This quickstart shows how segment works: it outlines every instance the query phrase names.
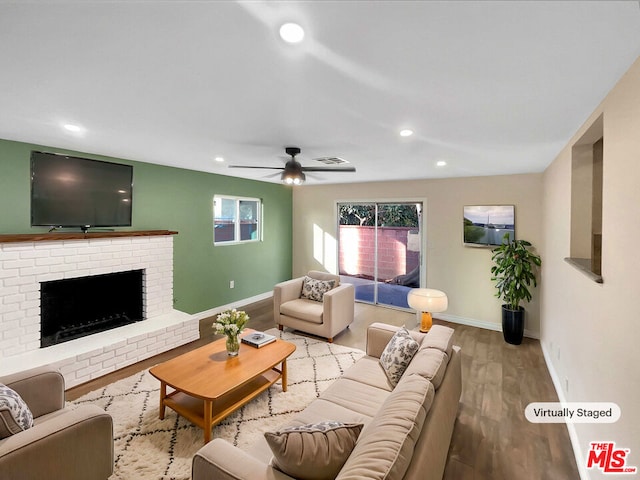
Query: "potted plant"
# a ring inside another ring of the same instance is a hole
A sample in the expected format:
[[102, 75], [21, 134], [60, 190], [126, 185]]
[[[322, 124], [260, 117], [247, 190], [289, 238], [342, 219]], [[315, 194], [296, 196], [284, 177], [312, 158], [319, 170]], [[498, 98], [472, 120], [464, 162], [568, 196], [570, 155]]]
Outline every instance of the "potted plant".
[[492, 261], [496, 264], [491, 268], [492, 280], [496, 282], [495, 286], [499, 291], [495, 294], [505, 302], [502, 306], [502, 328], [505, 341], [511, 344], [519, 345], [522, 341], [524, 330], [524, 309], [519, 303], [524, 300], [530, 301], [532, 296], [529, 287], [537, 285], [534, 266], [541, 266], [541, 258], [527, 249], [533, 245], [525, 240], [511, 240], [508, 232], [503, 238], [503, 243], [492, 251]]

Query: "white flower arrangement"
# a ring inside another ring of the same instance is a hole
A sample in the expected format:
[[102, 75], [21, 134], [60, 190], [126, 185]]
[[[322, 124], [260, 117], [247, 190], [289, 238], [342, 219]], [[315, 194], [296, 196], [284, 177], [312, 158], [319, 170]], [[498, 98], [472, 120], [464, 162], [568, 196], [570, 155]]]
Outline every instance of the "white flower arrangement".
[[217, 334], [224, 334], [229, 337], [236, 336], [243, 330], [250, 317], [243, 311], [238, 311], [235, 309], [227, 310], [219, 314], [216, 321], [212, 326]]

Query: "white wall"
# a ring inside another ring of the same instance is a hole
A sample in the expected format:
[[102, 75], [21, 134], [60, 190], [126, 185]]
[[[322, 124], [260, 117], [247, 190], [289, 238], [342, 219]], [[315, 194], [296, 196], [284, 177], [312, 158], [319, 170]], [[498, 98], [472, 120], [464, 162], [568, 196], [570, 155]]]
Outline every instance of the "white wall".
[[[629, 465], [640, 467], [640, 256], [638, 249], [640, 234], [640, 60], [639, 58], [544, 173], [543, 215], [544, 239], [542, 246], [544, 261], [541, 286], [541, 341], [560, 394], [568, 401], [616, 402], [622, 410], [622, 418], [616, 424], [581, 424], [569, 429], [579, 449], [578, 465], [586, 479], [585, 461], [590, 441], [615, 441], [618, 447], [629, 448]], [[602, 113], [604, 124], [603, 244], [602, 263], [603, 284], [597, 284], [563, 260], [570, 252], [571, 194], [571, 147]], [[608, 478], [597, 470], [590, 470], [591, 479]]]
[[[305, 186], [294, 190], [293, 232], [293, 276], [301, 275], [312, 269], [321, 269], [337, 273], [337, 254], [336, 205], [338, 201], [378, 200], [387, 201], [423, 200], [426, 206], [427, 272], [427, 286], [445, 291], [449, 299], [449, 307], [446, 313], [438, 315], [445, 319], [501, 330], [500, 300], [495, 297], [495, 289], [490, 279], [491, 249], [466, 247], [462, 245], [463, 205], [515, 204], [516, 208], [516, 237], [529, 240], [536, 246], [542, 241], [541, 218], [542, 174], [496, 176], [391, 182]], [[534, 300], [527, 306], [527, 334], [538, 337], [539, 332], [539, 297], [534, 290]]]

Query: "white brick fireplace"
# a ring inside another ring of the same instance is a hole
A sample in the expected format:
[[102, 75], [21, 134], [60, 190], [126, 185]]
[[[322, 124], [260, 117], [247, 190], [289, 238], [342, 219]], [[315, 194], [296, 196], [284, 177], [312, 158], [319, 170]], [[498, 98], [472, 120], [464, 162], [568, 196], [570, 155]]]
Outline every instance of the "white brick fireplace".
[[[133, 236], [83, 235], [53, 235], [50, 242], [44, 234], [35, 241], [24, 235], [26, 241], [12, 239], [4, 244], [0, 238], [0, 375], [48, 364], [56, 365], [62, 371], [68, 388], [72, 387], [199, 338], [198, 318], [173, 309], [173, 235], [165, 233], [132, 232]], [[142, 269], [143, 271], [143, 306], [145, 320], [104, 332], [40, 349], [40, 282]]]

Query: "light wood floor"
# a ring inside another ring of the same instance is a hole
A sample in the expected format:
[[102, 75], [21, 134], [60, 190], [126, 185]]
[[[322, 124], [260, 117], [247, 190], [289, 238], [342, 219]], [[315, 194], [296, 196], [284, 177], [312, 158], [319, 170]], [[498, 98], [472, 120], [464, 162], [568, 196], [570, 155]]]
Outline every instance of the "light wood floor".
[[[444, 480], [580, 480], [567, 429], [564, 424], [531, 424], [524, 417], [524, 409], [529, 402], [558, 401], [551, 379], [545, 364], [539, 341], [525, 338], [522, 345], [515, 346], [505, 343], [501, 333], [437, 320], [433, 322], [455, 328], [454, 343], [462, 347], [463, 388], [458, 417], [453, 433]], [[346, 330], [334, 338], [335, 343], [365, 350], [365, 330], [373, 321], [403, 326], [407, 320], [415, 318], [413, 313], [356, 303], [356, 321]], [[201, 339], [69, 390], [66, 399], [73, 400], [84, 394], [209, 342], [216, 337], [211, 330], [212, 318], [201, 321]], [[271, 299], [242, 307], [251, 317], [248, 326], [258, 330], [266, 330], [274, 327]]]

